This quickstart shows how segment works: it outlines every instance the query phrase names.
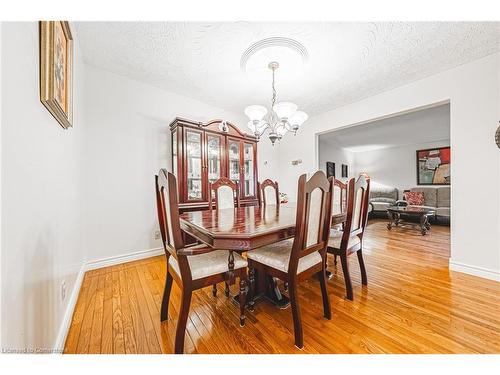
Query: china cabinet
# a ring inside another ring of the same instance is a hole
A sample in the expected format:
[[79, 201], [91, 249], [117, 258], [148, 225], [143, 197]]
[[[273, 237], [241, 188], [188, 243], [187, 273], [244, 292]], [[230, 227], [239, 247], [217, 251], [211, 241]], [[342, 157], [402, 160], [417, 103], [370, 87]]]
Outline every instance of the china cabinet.
[[221, 177], [227, 177], [239, 184], [241, 206], [257, 204], [257, 139], [253, 136], [243, 133], [233, 124], [220, 120], [213, 120], [206, 123], [197, 122], [180, 118], [176, 118], [170, 125], [172, 144], [172, 170], [178, 182], [180, 212], [208, 209], [209, 195], [209, 185]]

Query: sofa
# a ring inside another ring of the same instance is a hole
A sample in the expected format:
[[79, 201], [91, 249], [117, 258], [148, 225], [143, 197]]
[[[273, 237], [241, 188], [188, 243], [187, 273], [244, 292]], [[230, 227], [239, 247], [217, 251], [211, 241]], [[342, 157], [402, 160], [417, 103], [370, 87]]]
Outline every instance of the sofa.
[[387, 212], [387, 207], [391, 206], [396, 204], [398, 200], [398, 189], [393, 187], [386, 186], [373, 184], [370, 188], [369, 199], [369, 204], [370, 216], [381, 215], [382, 213], [385, 217]]
[[[409, 190], [412, 192], [424, 192], [424, 201], [423, 205], [414, 207], [423, 207], [433, 209], [435, 212], [435, 217], [438, 219], [445, 219], [449, 220], [451, 215], [450, 192], [450, 186], [444, 186], [440, 187], [415, 187]], [[406, 203], [404, 200], [402, 201], [398, 201], [398, 204], [402, 204]]]

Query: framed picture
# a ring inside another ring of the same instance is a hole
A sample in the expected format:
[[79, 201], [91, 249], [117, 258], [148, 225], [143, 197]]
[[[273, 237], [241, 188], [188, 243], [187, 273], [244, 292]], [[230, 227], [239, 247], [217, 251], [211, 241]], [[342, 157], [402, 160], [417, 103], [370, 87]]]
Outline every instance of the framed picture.
[[440, 147], [442, 148], [437, 148], [421, 150], [416, 150], [417, 174], [417, 185], [451, 185], [451, 179], [450, 170], [451, 164], [451, 151], [450, 147]]
[[335, 163], [333, 162], [326, 162], [326, 170], [327, 178], [332, 177], [336, 178], [335, 177]]
[[342, 178], [347, 178], [348, 176], [348, 166], [344, 164], [342, 164]]
[[60, 124], [65, 129], [72, 126], [73, 117], [72, 100], [73, 56], [73, 41], [68, 21], [39, 21], [40, 57], [40, 100]]

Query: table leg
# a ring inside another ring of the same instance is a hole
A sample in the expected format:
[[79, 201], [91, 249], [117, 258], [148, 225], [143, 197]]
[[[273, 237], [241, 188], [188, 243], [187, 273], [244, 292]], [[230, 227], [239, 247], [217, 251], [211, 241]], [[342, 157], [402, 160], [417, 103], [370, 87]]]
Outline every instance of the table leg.
[[391, 230], [393, 223], [394, 218], [394, 214], [389, 211], [387, 211], [387, 215], [389, 220], [389, 223], [387, 225], [387, 229], [390, 230]]
[[430, 225], [428, 221], [428, 216], [426, 215], [422, 215], [420, 219], [421, 234], [424, 235], [426, 235], [428, 230], [430, 229]]

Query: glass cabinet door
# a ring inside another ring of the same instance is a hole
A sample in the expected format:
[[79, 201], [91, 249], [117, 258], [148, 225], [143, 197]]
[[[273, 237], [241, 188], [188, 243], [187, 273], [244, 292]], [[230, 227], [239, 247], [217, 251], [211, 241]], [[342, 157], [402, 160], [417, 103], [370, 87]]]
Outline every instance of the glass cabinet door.
[[190, 130], [186, 130], [186, 144], [187, 172], [186, 180], [187, 182], [187, 200], [202, 200], [203, 195], [202, 190], [202, 133]]
[[[240, 184], [240, 141], [228, 139], [228, 158], [229, 166], [228, 170], [230, 175], [228, 176], [231, 180]], [[241, 184], [240, 187], [241, 189]]]
[[213, 135], [211, 134], [207, 134], [207, 166], [208, 180], [209, 184], [211, 184], [221, 177], [221, 159], [222, 151], [221, 153], [222, 139], [220, 136]]
[[254, 148], [253, 144], [244, 143], [243, 156], [244, 166], [243, 189], [243, 193], [245, 197], [255, 196], [255, 181], [254, 158]]
[[178, 163], [178, 159], [177, 140], [177, 131], [173, 131], [172, 134], [172, 171], [174, 175], [178, 178], [178, 169], [177, 171]]

